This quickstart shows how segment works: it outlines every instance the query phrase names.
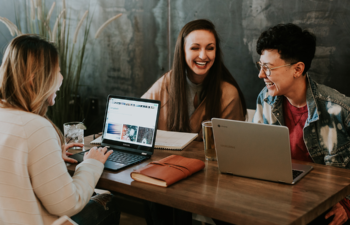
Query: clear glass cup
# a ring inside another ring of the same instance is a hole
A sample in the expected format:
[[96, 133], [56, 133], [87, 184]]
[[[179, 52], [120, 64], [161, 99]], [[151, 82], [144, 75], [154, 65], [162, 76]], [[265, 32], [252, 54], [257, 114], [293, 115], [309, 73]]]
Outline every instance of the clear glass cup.
[[212, 123], [211, 121], [203, 121], [202, 124], [202, 133], [203, 137], [204, 151], [206, 160], [216, 161], [217, 160], [216, 151], [215, 147], [213, 134]]
[[[72, 143], [80, 143], [84, 144], [84, 128], [83, 130], [84, 124], [80, 122], [69, 122], [63, 124], [64, 130], [64, 140], [66, 145]], [[73, 147], [73, 149], [83, 149], [80, 147]]]

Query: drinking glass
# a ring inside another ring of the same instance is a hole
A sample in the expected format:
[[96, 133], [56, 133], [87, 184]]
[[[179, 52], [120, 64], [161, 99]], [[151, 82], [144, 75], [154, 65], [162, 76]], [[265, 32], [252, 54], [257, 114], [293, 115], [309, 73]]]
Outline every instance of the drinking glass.
[[204, 151], [206, 160], [216, 161], [217, 160], [215, 147], [213, 134], [212, 123], [211, 121], [203, 121], [202, 124], [202, 130], [204, 147]]
[[[76, 143], [80, 143], [84, 144], [84, 124], [80, 122], [69, 122], [63, 124], [64, 128], [64, 138], [65, 144]], [[81, 149], [81, 147], [73, 147], [73, 149]]]

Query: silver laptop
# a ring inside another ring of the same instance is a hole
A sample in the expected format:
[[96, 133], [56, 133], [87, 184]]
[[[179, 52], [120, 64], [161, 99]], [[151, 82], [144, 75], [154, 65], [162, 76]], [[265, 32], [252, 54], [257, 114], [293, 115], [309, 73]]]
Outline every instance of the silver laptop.
[[309, 172], [313, 166], [292, 163], [288, 128], [283, 126], [270, 125], [253, 123], [231, 120], [212, 118], [215, 145], [217, 156], [219, 170], [223, 173], [228, 173], [241, 176], [291, 184], [294, 184]]

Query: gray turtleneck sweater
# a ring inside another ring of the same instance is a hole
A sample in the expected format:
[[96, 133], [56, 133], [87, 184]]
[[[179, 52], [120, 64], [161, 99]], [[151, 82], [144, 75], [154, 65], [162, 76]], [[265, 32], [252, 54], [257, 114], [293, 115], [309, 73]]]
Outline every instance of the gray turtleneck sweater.
[[198, 98], [198, 105], [201, 103], [202, 99], [200, 99], [200, 95], [202, 88], [202, 83], [200, 84], [196, 84], [192, 83], [188, 77], [186, 75], [187, 87], [187, 95], [188, 107], [189, 117], [191, 117], [191, 116], [195, 110], [194, 103], [194, 99], [197, 92]]

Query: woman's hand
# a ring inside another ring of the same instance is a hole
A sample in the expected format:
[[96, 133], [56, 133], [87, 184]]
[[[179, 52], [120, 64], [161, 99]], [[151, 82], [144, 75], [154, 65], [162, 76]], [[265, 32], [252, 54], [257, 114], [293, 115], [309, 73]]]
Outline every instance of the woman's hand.
[[62, 157], [65, 162], [72, 163], [77, 163], [77, 160], [76, 160], [72, 158], [67, 157], [74, 154], [67, 152], [67, 149], [74, 147], [79, 147], [83, 148], [84, 144], [76, 143], [69, 143], [71, 144], [63, 145], [62, 146]]
[[331, 223], [328, 224], [331, 225], [341, 225], [345, 223], [348, 219], [347, 213], [346, 212], [342, 205], [339, 203], [338, 203], [332, 207], [331, 211], [330, 211], [326, 214], [325, 219], [327, 219], [331, 216], [334, 215], [334, 217]]
[[94, 147], [89, 150], [91, 151], [86, 152], [84, 156], [84, 160], [91, 158], [91, 159], [95, 159], [103, 163], [104, 164], [109, 156], [113, 153], [113, 150], [111, 150], [107, 152], [107, 147], [101, 148], [103, 147], [97, 148], [98, 147]]

